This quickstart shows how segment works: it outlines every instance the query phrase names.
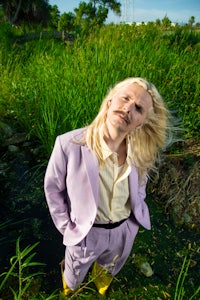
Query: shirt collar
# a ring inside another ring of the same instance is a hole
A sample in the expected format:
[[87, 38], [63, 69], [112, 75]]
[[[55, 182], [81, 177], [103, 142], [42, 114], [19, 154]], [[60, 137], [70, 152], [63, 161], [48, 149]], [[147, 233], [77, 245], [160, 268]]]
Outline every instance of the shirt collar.
[[131, 156], [132, 158], [131, 153], [131, 146], [130, 141], [130, 137], [128, 134], [127, 139], [127, 161], [128, 165], [131, 165]]
[[[103, 159], [104, 161], [109, 157], [112, 155], [113, 155], [114, 152], [112, 151], [111, 150], [106, 143], [102, 137], [101, 141], [102, 151]], [[128, 164], [129, 166], [131, 162], [131, 155], [130, 155], [131, 153], [130, 140], [128, 135], [127, 140], [127, 156], [126, 160]]]
[[102, 149], [103, 160], [105, 160], [110, 156], [113, 154], [113, 153], [106, 143], [102, 137], [101, 141], [101, 145]]

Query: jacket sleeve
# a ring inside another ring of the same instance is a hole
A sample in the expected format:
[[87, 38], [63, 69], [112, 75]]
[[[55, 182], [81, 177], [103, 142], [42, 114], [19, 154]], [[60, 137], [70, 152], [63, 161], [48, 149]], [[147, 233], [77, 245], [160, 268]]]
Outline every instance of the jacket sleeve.
[[62, 235], [66, 228], [66, 227], [70, 220], [69, 216], [68, 197], [66, 184], [67, 168], [67, 157], [65, 152], [64, 154], [60, 141], [60, 137], [57, 137], [55, 143], [47, 168], [44, 180], [44, 188], [46, 199], [49, 209], [51, 216], [56, 227]]
[[146, 195], [146, 188], [148, 180], [148, 177], [146, 176], [143, 178], [142, 179], [140, 183], [139, 181], [138, 188], [138, 195], [140, 202], [141, 202], [145, 201]]
[[[150, 216], [148, 207], [145, 201], [146, 195], [146, 188], [148, 179], [147, 176], [146, 176], [139, 185], [138, 189], [138, 193], [139, 201], [138, 200], [139, 205], [136, 209], [138, 217], [139, 221], [140, 219], [140, 224], [147, 229], [150, 230], [151, 228]], [[140, 210], [139, 208], [140, 205]]]

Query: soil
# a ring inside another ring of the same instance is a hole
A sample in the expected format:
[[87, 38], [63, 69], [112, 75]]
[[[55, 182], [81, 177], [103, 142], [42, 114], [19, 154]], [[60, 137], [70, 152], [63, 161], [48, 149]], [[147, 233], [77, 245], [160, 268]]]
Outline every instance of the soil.
[[[140, 299], [144, 300], [161, 299], [170, 299], [174, 298], [175, 288], [185, 256], [191, 259], [188, 271], [187, 280], [184, 285], [187, 300], [199, 285], [200, 271], [199, 265], [200, 259], [200, 237], [199, 233], [200, 197], [200, 174], [199, 170], [200, 142], [190, 140], [175, 146], [177, 150], [166, 154], [159, 169], [160, 175], [149, 181], [147, 192], [147, 202], [150, 210], [152, 225], [152, 230], [148, 231], [141, 228], [135, 242], [131, 256], [120, 273], [115, 278], [107, 295], [107, 299]], [[34, 142], [28, 144], [22, 140], [13, 151], [8, 151], [8, 146], [1, 148], [0, 169], [0, 180], [1, 188], [0, 199], [1, 207], [0, 216], [1, 220], [0, 229], [0, 244], [1, 248], [0, 267], [0, 275], [10, 267], [10, 259], [15, 253], [15, 245], [17, 238], [21, 235], [21, 248], [39, 241], [35, 259], [45, 264], [44, 270], [46, 274], [36, 284], [37, 288], [45, 294], [61, 289], [60, 262], [65, 254], [61, 236], [54, 227], [50, 218], [43, 191], [43, 179], [46, 166], [46, 162], [40, 158]], [[87, 296], [87, 299], [102, 299], [96, 292], [93, 283], [89, 287], [83, 290], [83, 296]], [[152, 276], [147, 277], [141, 272], [140, 261], [147, 262], [153, 270]], [[6, 300], [13, 299], [8, 285], [1, 296]], [[199, 295], [193, 300], [199, 299]]]
[[159, 177], [155, 178], [150, 188], [150, 193], [154, 198], [163, 208], [166, 214], [172, 217], [174, 223], [178, 226], [184, 226], [190, 229], [200, 232], [200, 156], [200, 140], [187, 140], [187, 141], [176, 146], [178, 150], [178, 153], [168, 154], [163, 158], [159, 171]]

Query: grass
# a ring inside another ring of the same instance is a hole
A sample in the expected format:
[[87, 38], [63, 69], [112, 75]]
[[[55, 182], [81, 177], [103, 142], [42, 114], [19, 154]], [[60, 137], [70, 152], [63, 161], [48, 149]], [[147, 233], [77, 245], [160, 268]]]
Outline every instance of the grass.
[[[33, 249], [37, 246], [38, 243], [31, 245], [27, 246], [25, 249], [21, 250], [20, 247], [20, 238], [18, 238], [16, 244], [16, 254], [10, 258], [10, 262], [11, 266], [9, 270], [9, 271], [2, 273], [1, 276], [3, 279], [0, 285], [0, 293], [3, 290], [6, 283], [10, 277], [18, 278], [17, 279], [17, 288], [13, 286], [16, 286], [12, 282], [10, 287], [9, 287], [12, 292], [14, 298], [12, 299], [16, 300], [20, 300], [23, 299], [30, 287], [35, 276], [39, 276], [43, 273], [39, 271], [35, 272], [31, 272], [30, 269], [31, 268], [38, 266], [44, 265], [41, 263], [33, 261], [33, 259], [36, 253], [31, 253]], [[12, 281], [15, 282], [15, 280]], [[28, 268], [28, 273], [27, 271]]]
[[[152, 186], [150, 182], [148, 190], [148, 196], [147, 201], [151, 214], [152, 230], [148, 231], [141, 228], [137, 237], [131, 254], [127, 262], [121, 272], [115, 278], [107, 294], [107, 299], [148, 300], [168, 299], [181, 300], [188, 300], [197, 292], [197, 293], [191, 300], [199, 300], [199, 247], [200, 245], [199, 234], [192, 230], [189, 231], [183, 227], [174, 228], [173, 221], [164, 214], [159, 204], [155, 202], [154, 196], [152, 197], [151, 190]], [[19, 178], [13, 175], [13, 183], [9, 183], [9, 189], [15, 190], [14, 196], [5, 199], [9, 206], [10, 210], [4, 208], [8, 218], [14, 217], [10, 222], [5, 222], [0, 224], [1, 237], [6, 237], [6, 244], [4, 239], [0, 240], [1, 255], [0, 262], [0, 274], [4, 273], [1, 279], [3, 280], [6, 272], [9, 272], [10, 266], [10, 257], [15, 263], [13, 256], [23, 258], [24, 249], [37, 243], [37, 247], [33, 248], [26, 257], [21, 260], [23, 265], [25, 259], [34, 253], [33, 262], [38, 261], [44, 263], [46, 266], [34, 266], [34, 272], [41, 271], [45, 272], [45, 275], [33, 276], [33, 279], [22, 299], [26, 299], [28, 293], [28, 300], [55, 299], [63, 299], [59, 292], [62, 286], [59, 263], [62, 259], [64, 254], [64, 248], [62, 245], [62, 237], [55, 229], [46, 206], [43, 191], [43, 186], [44, 168], [32, 168], [25, 177]], [[16, 263], [15, 273], [16, 277], [10, 276], [0, 292], [1, 298], [8, 300], [13, 300], [13, 295], [9, 287], [11, 286], [16, 293], [18, 293], [18, 263]], [[81, 287], [77, 295], [76, 299], [81, 299], [84, 297], [88, 299], [103, 299], [98, 294], [94, 285], [89, 276]], [[139, 261], [147, 261], [153, 269], [154, 275], [147, 278], [140, 272]], [[21, 279], [32, 274], [33, 268], [28, 266], [22, 270], [26, 273], [20, 277]], [[15, 240], [20, 233], [22, 237], [20, 247], [14, 248]], [[182, 299], [180, 294], [183, 288], [185, 293]], [[185, 259], [186, 255], [190, 260], [190, 266]], [[21, 182], [25, 181], [26, 178], [26, 183], [22, 189]], [[25, 220], [22, 222], [17, 222], [17, 220]], [[18, 254], [13, 254], [17, 251]], [[184, 261], [184, 267], [182, 267]]]
[[[187, 261], [187, 256], [185, 256], [183, 262], [181, 270], [179, 275], [178, 278], [176, 285], [174, 300], [179, 300], [184, 299], [185, 291], [184, 285], [186, 277], [188, 274], [188, 269], [190, 265], [191, 260], [189, 258]], [[200, 288], [200, 285], [195, 292], [190, 298], [190, 299], [194, 298], [195, 295], [199, 293], [198, 292]]]
[[[50, 153], [57, 135], [72, 129], [86, 125], [95, 117], [101, 102], [109, 87], [128, 76], [142, 76], [153, 82], [158, 88], [170, 108], [182, 119], [185, 130], [185, 137], [199, 138], [200, 126], [199, 87], [200, 70], [199, 65], [199, 48], [200, 34], [183, 30], [166, 33], [150, 25], [137, 27], [122, 25], [116, 26], [110, 25], [97, 30], [86, 37], [78, 37], [73, 44], [57, 42], [53, 40], [42, 40], [20, 44], [16, 42], [13, 35], [5, 35], [0, 40], [0, 72], [1, 76], [0, 117], [7, 123], [14, 123], [19, 131], [24, 131], [31, 140], [37, 139], [44, 149], [43, 161], [47, 159]], [[198, 299], [199, 288], [196, 276], [200, 276], [198, 268], [198, 243], [195, 247], [195, 241], [199, 241], [194, 233], [185, 231], [183, 227], [175, 231], [170, 220], [166, 220], [149, 200], [149, 205], [152, 212], [152, 232], [146, 232], [141, 229], [133, 250], [136, 256], [142, 255], [151, 264], [155, 274], [150, 278], [146, 278], [140, 272], [131, 255], [125, 267], [113, 283], [108, 294], [108, 299], [140, 299], [144, 300], [161, 299]], [[22, 233], [25, 240], [40, 240], [38, 251], [43, 261], [49, 265], [46, 277], [40, 277], [44, 285], [35, 284], [40, 287], [39, 295], [32, 299], [50, 299], [56, 296], [57, 290], [61, 285], [60, 274], [57, 268], [57, 261], [62, 258], [62, 244], [54, 230], [53, 225], [47, 216], [48, 212], [44, 204], [43, 191], [43, 180], [37, 178], [37, 174], [33, 172], [36, 181], [27, 184], [24, 189], [18, 195], [15, 178], [15, 187], [8, 185], [14, 196], [4, 201], [6, 212], [11, 213], [13, 203], [14, 214], [27, 220], [23, 224], [15, 220], [15, 230], [9, 230], [8, 239], [12, 236], [12, 241], [8, 245], [13, 247], [13, 237], [17, 237], [18, 232]], [[100, 298], [91, 282], [90, 290], [86, 289], [76, 298], [96, 299]], [[188, 252], [187, 246], [192, 243], [192, 266], [188, 264], [185, 256]], [[15, 285], [12, 290], [16, 297], [22, 296], [23, 289], [29, 281], [24, 280], [20, 292]], [[16, 267], [19, 260], [19, 255], [23, 253], [18, 244], [17, 253], [11, 261]], [[4, 228], [9, 225], [5, 221], [0, 228], [4, 233]], [[4, 248], [5, 239], [3, 234], [0, 240]], [[40, 171], [40, 176], [43, 176], [44, 163]], [[56, 264], [52, 266], [52, 255]], [[21, 277], [18, 287], [25, 277]], [[11, 40], [7, 40], [7, 36], [11, 36]]]
[[[161, 211], [155, 204], [149, 202], [152, 213], [152, 231], [146, 231], [141, 228], [136, 240], [133, 251], [121, 272], [116, 276], [107, 294], [107, 299], [118, 300], [122, 299], [131, 300], [135, 299], [156, 300], [160, 299], [187, 300], [198, 300], [200, 293], [198, 261], [199, 263], [199, 246], [194, 241], [196, 238], [194, 234], [186, 232], [182, 229], [175, 229], [170, 222], [170, 220], [163, 219], [163, 215]], [[35, 249], [40, 250], [38, 243], [28, 246], [23, 242], [23, 247], [20, 246], [20, 238], [16, 243], [16, 254], [10, 258], [11, 265], [9, 270], [0, 276], [3, 278], [0, 288], [0, 293], [4, 290], [3, 296], [7, 295], [7, 299], [14, 299], [8, 297], [8, 293], [4, 293], [11, 287], [16, 299], [27, 299], [31, 300], [35, 299], [39, 300], [46, 299], [67, 299], [60, 294], [61, 288], [61, 274], [49, 274], [55, 279], [57, 290], [50, 284], [48, 293], [45, 282], [49, 279], [46, 275], [42, 275], [45, 269], [41, 263], [35, 262]], [[68, 297], [68, 299], [80, 299], [84, 298], [91, 299], [103, 299], [97, 292], [93, 282], [95, 278], [89, 274], [84, 283], [78, 289], [75, 293]], [[145, 277], [140, 271], [138, 261], [140, 260], [149, 262], [154, 272], [153, 276], [149, 277]], [[56, 239], [54, 239], [55, 248], [54, 251], [59, 249]], [[51, 262], [46, 259], [48, 265]], [[57, 270], [59, 273], [59, 265]]]
[[[197, 291], [197, 294], [191, 300], [198, 300], [199, 294], [199, 249], [200, 243], [199, 238], [199, 234], [192, 230], [190, 231], [182, 227], [175, 228], [171, 219], [164, 214], [160, 204], [156, 203], [154, 197], [151, 193], [152, 186], [150, 182], [148, 189], [148, 196], [147, 201], [151, 214], [152, 230], [148, 231], [141, 228], [135, 242], [132, 253], [124, 267], [114, 280], [107, 294], [107, 299], [154, 300], [162, 299], [187, 300]], [[15, 263], [15, 259], [21, 257], [21, 265], [33, 252], [37, 254], [33, 258], [32, 262], [38, 261], [44, 263], [44, 266], [35, 266], [33, 271], [32, 267], [24, 268], [20, 276], [21, 280], [36, 272], [44, 271], [45, 275], [32, 276], [31, 284], [21, 299], [27, 299], [25, 295], [29, 295], [28, 300], [55, 299], [64, 299], [59, 293], [62, 287], [59, 263], [62, 259], [64, 255], [64, 248], [62, 244], [62, 237], [55, 229], [53, 223], [50, 219], [48, 210], [46, 206], [43, 191], [43, 186], [44, 168], [37, 168], [33, 167], [25, 177], [19, 178], [13, 175], [13, 182], [9, 184], [9, 189], [14, 190], [14, 196], [5, 199], [9, 206], [10, 210], [4, 208], [8, 218], [14, 217], [10, 222], [5, 222], [0, 225], [1, 237], [6, 237], [6, 244], [4, 239], [0, 240], [1, 255], [0, 262], [0, 274], [5, 273], [1, 278], [3, 280], [6, 272], [8, 273], [10, 269], [10, 258], [12, 258], [12, 263]], [[16, 262], [14, 273], [15, 277], [11, 275], [0, 292], [1, 298], [8, 300], [13, 300], [13, 295], [9, 287], [11, 286], [16, 293], [18, 293], [18, 279], [17, 275], [19, 272], [18, 262]], [[81, 299], [84, 297], [88, 299], [103, 299], [98, 294], [90, 276], [89, 276], [81, 287], [77, 295], [76, 299]], [[146, 260], [151, 266], [154, 272], [153, 276], [149, 277], [144, 276], [140, 271], [139, 263]], [[37, 243], [37, 247], [33, 248], [26, 257], [22, 254], [29, 244], [28, 248]], [[15, 240], [20, 233], [22, 237], [20, 247], [14, 248]], [[190, 258], [190, 266], [186, 260], [184, 268], [182, 268], [183, 263], [186, 256]], [[184, 298], [177, 298], [180, 292], [184, 288]], [[22, 187], [21, 183], [25, 181], [26, 177], [26, 184]], [[17, 222], [17, 220], [25, 220], [22, 222]], [[13, 254], [17, 251], [18, 254]]]
[[45, 148], [46, 154], [50, 154], [56, 135], [75, 128], [84, 126], [94, 118], [99, 108], [101, 102], [109, 87], [128, 76], [138, 76], [145, 77], [156, 85], [171, 109], [176, 110], [178, 115], [182, 118], [187, 137], [199, 136], [200, 121], [199, 100], [199, 81], [200, 77], [198, 51], [199, 33], [187, 35], [187, 43], [183, 43], [185, 32], [179, 33], [179, 39], [175, 39], [174, 35], [165, 34], [159, 30], [151, 26], [132, 27], [123, 25], [119, 26], [110, 25], [96, 31], [85, 38], [80, 37], [72, 44], [59, 43], [54, 41], [45, 41], [41, 40], [15, 46], [6, 51], [2, 46], [1, 54], [3, 63], [0, 67], [2, 78], [2, 93], [0, 101], [1, 117], [5, 116], [11, 119], [16, 119], [29, 136], [38, 138]]

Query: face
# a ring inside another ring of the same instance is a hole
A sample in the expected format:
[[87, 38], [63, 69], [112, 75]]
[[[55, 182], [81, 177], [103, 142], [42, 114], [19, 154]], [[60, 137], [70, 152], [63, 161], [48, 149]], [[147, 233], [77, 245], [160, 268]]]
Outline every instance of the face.
[[119, 131], [126, 133], [128, 133], [142, 126], [147, 117], [148, 111], [153, 105], [152, 99], [149, 93], [141, 86], [136, 83], [133, 83], [123, 88], [114, 95], [110, 101], [109, 99], [108, 106], [107, 117], [106, 122], [108, 127], [113, 127]]

